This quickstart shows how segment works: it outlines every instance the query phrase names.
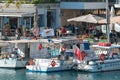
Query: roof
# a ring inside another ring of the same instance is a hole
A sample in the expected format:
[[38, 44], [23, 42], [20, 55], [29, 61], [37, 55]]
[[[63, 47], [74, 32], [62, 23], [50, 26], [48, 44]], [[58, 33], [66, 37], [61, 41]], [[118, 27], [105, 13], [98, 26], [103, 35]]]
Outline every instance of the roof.
[[112, 44], [111, 46], [104, 46], [92, 45], [92, 47], [101, 48], [107, 49], [116, 48], [120, 48], [120, 45], [116, 45]]
[[32, 13], [23, 13], [19, 12], [21, 13], [15, 12], [5, 12], [7, 13], [3, 12], [5, 13], [0, 13], [0, 16], [4, 16], [15, 17], [19, 17], [30, 16], [34, 16], [34, 14]]

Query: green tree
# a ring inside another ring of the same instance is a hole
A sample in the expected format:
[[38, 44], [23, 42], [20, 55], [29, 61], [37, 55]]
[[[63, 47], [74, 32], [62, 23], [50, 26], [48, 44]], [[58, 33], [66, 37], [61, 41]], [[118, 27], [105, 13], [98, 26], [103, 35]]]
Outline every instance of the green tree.
[[50, 0], [51, 3], [55, 3], [57, 1], [55, 0]]
[[13, 0], [6, 0], [5, 5], [7, 7], [9, 7], [10, 3], [12, 3]]
[[17, 8], [19, 8], [21, 4], [25, 4], [30, 3], [33, 1], [23, 0], [6, 0], [5, 4], [7, 6], [5, 7], [9, 7], [9, 6], [11, 3], [16, 5]]
[[33, 0], [32, 3], [34, 4], [38, 4], [44, 1], [41, 0]]

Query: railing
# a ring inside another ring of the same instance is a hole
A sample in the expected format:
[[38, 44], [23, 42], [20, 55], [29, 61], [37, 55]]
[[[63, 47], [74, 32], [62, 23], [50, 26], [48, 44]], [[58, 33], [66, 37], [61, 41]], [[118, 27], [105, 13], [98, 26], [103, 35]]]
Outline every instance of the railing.
[[[9, 40], [16, 39], [16, 36], [15, 29], [10, 29], [8, 30], [4, 29], [0, 29], [0, 39], [1, 39]], [[26, 30], [26, 37], [33, 36], [33, 35], [30, 30]], [[20, 35], [22, 37], [24, 37], [24, 35], [22, 31]]]

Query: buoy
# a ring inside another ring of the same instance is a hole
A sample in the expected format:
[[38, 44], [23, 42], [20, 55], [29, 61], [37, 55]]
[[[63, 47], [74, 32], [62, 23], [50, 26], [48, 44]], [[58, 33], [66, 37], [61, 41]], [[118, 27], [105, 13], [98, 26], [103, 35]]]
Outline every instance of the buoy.
[[40, 50], [42, 49], [42, 45], [41, 43], [38, 47], [39, 51]]

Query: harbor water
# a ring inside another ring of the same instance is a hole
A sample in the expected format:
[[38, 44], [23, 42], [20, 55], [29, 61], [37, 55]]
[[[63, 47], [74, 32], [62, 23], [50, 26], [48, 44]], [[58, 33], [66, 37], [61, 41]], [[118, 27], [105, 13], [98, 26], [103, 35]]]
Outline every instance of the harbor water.
[[116, 71], [103, 72], [91, 73], [84, 72], [78, 71], [69, 71], [55, 72], [47, 73], [27, 72], [26, 69], [20, 69], [16, 70], [10, 69], [0, 69], [0, 80], [120, 80], [120, 70]]

